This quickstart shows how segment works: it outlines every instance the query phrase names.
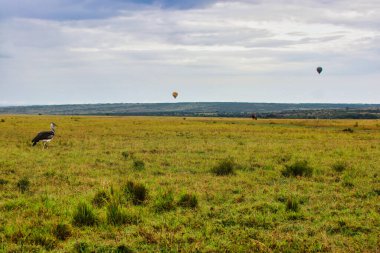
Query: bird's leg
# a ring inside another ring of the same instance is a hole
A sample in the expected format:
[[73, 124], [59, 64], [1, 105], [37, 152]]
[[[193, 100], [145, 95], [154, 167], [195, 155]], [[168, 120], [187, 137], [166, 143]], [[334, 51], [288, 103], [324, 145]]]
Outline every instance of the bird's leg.
[[43, 142], [43, 149], [46, 149], [46, 142]]

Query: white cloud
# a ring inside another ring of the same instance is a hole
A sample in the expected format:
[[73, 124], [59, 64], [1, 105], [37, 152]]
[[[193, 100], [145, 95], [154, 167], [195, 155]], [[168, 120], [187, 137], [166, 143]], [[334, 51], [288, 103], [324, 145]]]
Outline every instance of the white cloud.
[[[277, 96], [268, 96], [263, 94], [275, 94], [276, 86], [284, 85], [297, 94], [304, 94], [304, 98], [290, 95], [282, 101], [297, 102], [316, 101], [307, 81], [317, 65], [324, 65], [326, 74], [336, 76], [327, 86], [337, 85], [337, 81], [349, 83], [359, 79], [348, 76], [361, 76], [371, 85], [379, 74], [380, 62], [379, 58], [380, 22], [378, 0], [355, 3], [344, 1], [319, 2], [315, 1], [264, 1], [260, 3], [248, 1], [220, 2], [206, 8], [180, 10], [145, 7], [140, 10], [125, 10], [118, 16], [105, 19], [68, 21], [16, 18], [0, 21], [0, 75], [0, 89], [8, 91], [0, 94], [1, 101], [52, 101], [37, 93], [49, 88], [59, 103], [74, 101], [93, 102], [137, 102], [147, 98], [156, 101], [166, 101], [165, 91], [175, 87], [174, 83], [188, 83], [196, 93], [219, 84], [226, 92], [217, 97], [210, 96], [210, 100], [229, 100], [230, 89], [246, 89], [247, 84], [261, 80], [262, 98], [254, 98], [244, 95], [240, 101], [279, 101]], [[366, 101], [367, 92], [357, 99], [358, 88], [352, 85], [344, 100], [348, 102]], [[139, 96], [127, 94], [125, 101], [118, 91], [124, 87], [136, 90]], [[75, 94], [72, 100], [63, 99], [77, 90], [84, 94]], [[336, 98], [336, 94], [332, 96], [318, 96], [328, 101]], [[187, 98], [197, 101], [197, 96]], [[27, 96], [37, 92], [35, 97]], [[292, 85], [284, 84], [288, 80]], [[375, 102], [371, 97], [368, 101]]]

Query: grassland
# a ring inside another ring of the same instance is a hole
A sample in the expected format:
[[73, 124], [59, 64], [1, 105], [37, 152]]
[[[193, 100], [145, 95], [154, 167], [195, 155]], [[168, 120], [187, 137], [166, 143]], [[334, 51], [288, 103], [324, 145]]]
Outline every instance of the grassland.
[[[380, 120], [262, 120], [205, 118], [22, 116], [0, 115], [0, 252], [185, 252], [377, 252], [380, 247]], [[38, 131], [47, 129], [52, 120], [58, 125], [56, 137], [44, 151], [41, 144], [32, 148], [30, 141]], [[228, 173], [215, 173], [221, 168]]]

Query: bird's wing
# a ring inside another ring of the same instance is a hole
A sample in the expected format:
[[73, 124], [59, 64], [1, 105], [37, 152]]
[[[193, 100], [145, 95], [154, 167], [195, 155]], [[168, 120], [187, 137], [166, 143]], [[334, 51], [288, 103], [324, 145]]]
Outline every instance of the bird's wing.
[[47, 139], [51, 139], [54, 135], [54, 132], [50, 131], [44, 131], [46, 132], [41, 132], [37, 134], [37, 136], [31, 141], [33, 142], [37, 142], [41, 140]]

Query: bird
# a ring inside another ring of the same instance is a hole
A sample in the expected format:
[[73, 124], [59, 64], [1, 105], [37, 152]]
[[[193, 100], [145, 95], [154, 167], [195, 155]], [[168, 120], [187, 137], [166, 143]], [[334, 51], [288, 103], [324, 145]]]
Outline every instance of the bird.
[[53, 138], [55, 134], [55, 127], [58, 126], [54, 123], [52, 121], [50, 125], [51, 131], [47, 131], [39, 132], [32, 141], [32, 146], [34, 146], [40, 141], [42, 141], [44, 145], [43, 146], [45, 149], [47, 146], [47, 142], [50, 142]]

